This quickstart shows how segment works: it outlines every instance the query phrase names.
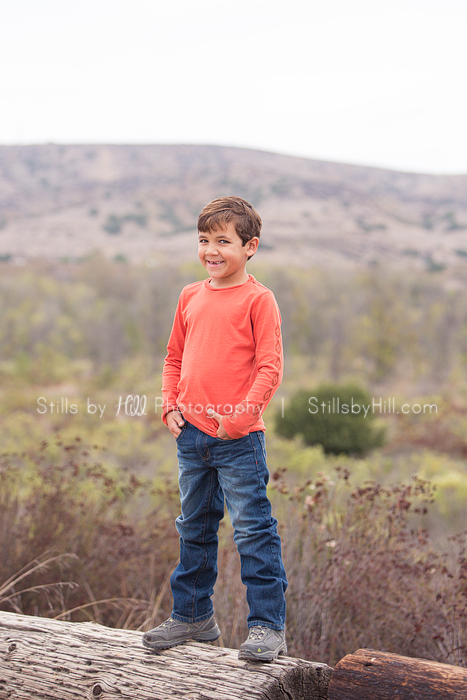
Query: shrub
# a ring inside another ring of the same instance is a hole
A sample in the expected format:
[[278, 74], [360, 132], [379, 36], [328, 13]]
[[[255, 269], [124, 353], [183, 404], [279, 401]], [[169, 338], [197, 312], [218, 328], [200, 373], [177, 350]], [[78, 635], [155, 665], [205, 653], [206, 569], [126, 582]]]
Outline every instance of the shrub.
[[109, 215], [103, 227], [104, 230], [111, 234], [119, 234], [122, 230], [123, 224], [127, 222], [133, 222], [142, 228], [146, 227], [147, 223], [147, 215], [143, 213], [130, 213], [119, 217], [113, 213]]
[[338, 468], [330, 475], [322, 473], [299, 488], [289, 487], [283, 475], [276, 475], [275, 488], [289, 499], [282, 518], [278, 512], [279, 522], [283, 524], [282, 537], [284, 562], [289, 582], [287, 623], [290, 654], [304, 658], [322, 660], [332, 665], [356, 649], [365, 647], [467, 667], [467, 612], [465, 608], [467, 561], [465, 555], [465, 533], [450, 539], [453, 556], [449, 557], [433, 547], [423, 523], [434, 497], [430, 483], [416, 477], [409, 483], [399, 483], [386, 488], [374, 482], [353, 486], [348, 471]]
[[111, 234], [120, 234], [122, 226], [121, 218], [113, 214], [110, 214], [107, 219], [106, 223], [103, 226], [104, 230]]
[[375, 415], [372, 409], [372, 398], [366, 391], [356, 385], [329, 385], [320, 385], [315, 391], [300, 390], [293, 396], [284, 412], [280, 411], [276, 412], [276, 434], [291, 440], [299, 434], [307, 445], [321, 445], [326, 454], [348, 454], [361, 455], [384, 444], [384, 429], [373, 426]]
[[[373, 481], [353, 486], [347, 470], [337, 467], [330, 476], [323, 473], [299, 487], [288, 482], [283, 468], [272, 475], [272, 499], [279, 522], [285, 568], [289, 579], [287, 625], [290, 654], [331, 664], [360, 647], [374, 648], [467, 667], [467, 567], [465, 534], [450, 539], [454, 557], [450, 560], [433, 547], [423, 526], [433, 495], [430, 484], [416, 477], [411, 483], [383, 487]], [[159, 479], [158, 488], [125, 472], [114, 472], [95, 461], [96, 449], [85, 446], [79, 439], [69, 443], [56, 442], [21, 454], [2, 455], [0, 464], [0, 609], [72, 620], [92, 619], [110, 626], [146, 630], [160, 623], [172, 611], [169, 578], [178, 560], [178, 537], [173, 520], [180, 510], [177, 485]], [[245, 640], [247, 611], [238, 555], [227, 522], [220, 527], [219, 577], [214, 596], [216, 615], [223, 631], [223, 644], [235, 648]]]
[[44, 441], [38, 450], [1, 456], [0, 468], [0, 608], [28, 614], [38, 614], [75, 620], [92, 619], [111, 626], [138, 626], [157, 618], [168, 594], [168, 580], [178, 548], [178, 536], [173, 523], [178, 511], [178, 487], [167, 481], [156, 486], [127, 472], [111, 470], [96, 460], [100, 449], [84, 445], [79, 438], [70, 443], [62, 443], [60, 439], [49, 445]]

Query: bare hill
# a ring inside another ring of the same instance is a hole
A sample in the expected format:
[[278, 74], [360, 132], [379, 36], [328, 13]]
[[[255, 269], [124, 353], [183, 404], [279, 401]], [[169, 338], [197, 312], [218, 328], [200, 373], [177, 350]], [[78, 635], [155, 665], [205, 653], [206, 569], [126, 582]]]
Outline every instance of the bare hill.
[[0, 146], [0, 256], [4, 261], [39, 257], [77, 259], [97, 249], [112, 257], [119, 255], [131, 261], [158, 260], [176, 264], [196, 256], [196, 222], [199, 211], [207, 201], [224, 194], [237, 194], [250, 200], [259, 210], [264, 222], [261, 250], [262, 260], [305, 266], [344, 266], [392, 264], [465, 273], [467, 269], [467, 175], [421, 175], [311, 160], [246, 149], [210, 146], [134, 145], [50, 145]]

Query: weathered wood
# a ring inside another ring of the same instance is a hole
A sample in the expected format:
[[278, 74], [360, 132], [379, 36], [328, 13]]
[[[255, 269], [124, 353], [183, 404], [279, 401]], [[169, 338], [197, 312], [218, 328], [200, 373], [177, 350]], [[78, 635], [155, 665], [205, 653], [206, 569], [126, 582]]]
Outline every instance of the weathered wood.
[[328, 692], [328, 700], [402, 700], [406, 699], [417, 700], [467, 700], [467, 669], [457, 667], [425, 660], [365, 649], [360, 649], [353, 654], [347, 655], [337, 664], [332, 676]]
[[332, 670], [326, 665], [281, 656], [275, 663], [257, 663], [238, 661], [236, 650], [191, 642], [156, 654], [141, 647], [141, 632], [111, 629], [92, 623], [72, 623], [0, 612], [0, 698], [11, 700], [73, 700], [82, 699], [97, 700], [124, 699], [141, 700], [250, 700], [325, 700]]

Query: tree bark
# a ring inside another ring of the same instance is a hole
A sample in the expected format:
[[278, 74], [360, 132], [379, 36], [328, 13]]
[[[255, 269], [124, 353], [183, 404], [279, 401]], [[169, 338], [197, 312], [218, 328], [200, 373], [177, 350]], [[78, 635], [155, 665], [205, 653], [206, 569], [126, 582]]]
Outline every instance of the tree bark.
[[88, 699], [177, 700], [305, 700], [326, 700], [331, 669], [323, 664], [285, 657], [281, 657], [274, 663], [257, 663], [238, 661], [237, 651], [200, 643], [191, 642], [156, 654], [142, 647], [140, 632], [112, 629], [93, 623], [72, 623], [0, 612], [0, 699], [17, 700], [67, 700]]
[[328, 700], [395, 700], [467, 700], [467, 669], [435, 662], [365, 649], [360, 649], [353, 654], [347, 655], [336, 665], [329, 685]]

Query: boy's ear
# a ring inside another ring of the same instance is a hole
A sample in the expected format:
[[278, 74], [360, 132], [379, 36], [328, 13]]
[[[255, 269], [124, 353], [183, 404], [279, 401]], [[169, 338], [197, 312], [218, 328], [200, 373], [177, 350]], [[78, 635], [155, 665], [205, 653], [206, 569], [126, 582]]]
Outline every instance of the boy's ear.
[[254, 237], [247, 242], [246, 246], [248, 255], [251, 256], [256, 252], [259, 244], [259, 239], [258, 237]]

